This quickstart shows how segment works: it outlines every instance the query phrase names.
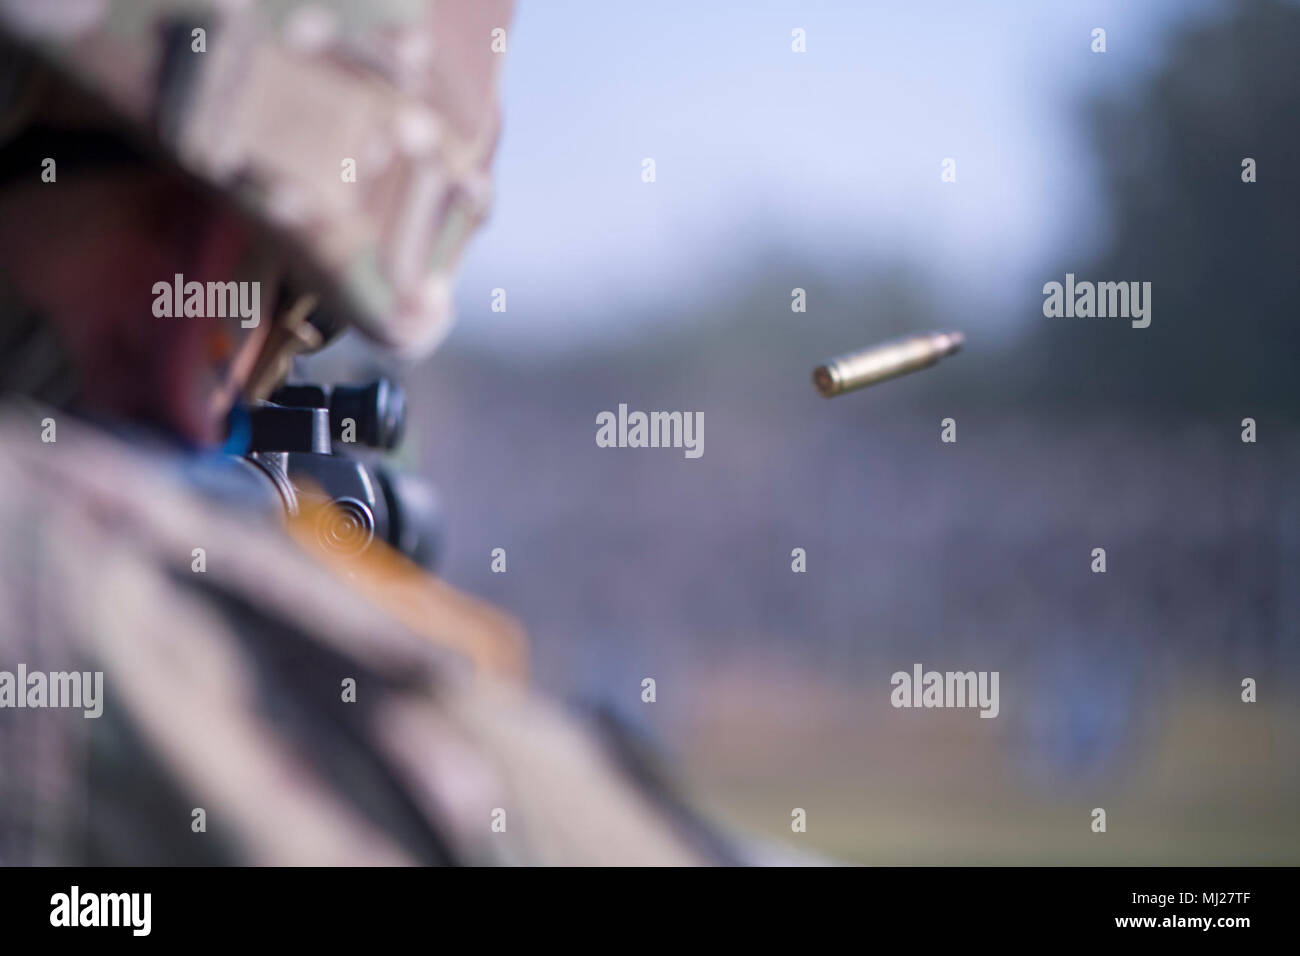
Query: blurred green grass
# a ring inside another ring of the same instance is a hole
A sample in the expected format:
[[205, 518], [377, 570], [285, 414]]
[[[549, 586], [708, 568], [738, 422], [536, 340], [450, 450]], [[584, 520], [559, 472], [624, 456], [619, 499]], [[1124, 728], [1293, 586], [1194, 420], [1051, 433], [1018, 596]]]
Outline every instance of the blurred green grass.
[[[1186, 683], [1176, 698], [1159, 702], [1160, 715], [1138, 746], [1104, 773], [1049, 779], [1026, 772], [1014, 757], [1014, 734], [967, 711], [896, 711], [880, 704], [885, 692], [868, 693], [834, 684], [730, 673], [693, 689], [692, 700], [713, 702], [692, 720], [695, 730], [683, 750], [684, 774], [704, 810], [734, 829], [798, 850], [845, 862], [882, 865], [1294, 865], [1300, 862], [1300, 780], [1296, 733], [1300, 712], [1294, 703], [1234, 703], [1230, 689]], [[808, 832], [794, 835], [789, 824], [792, 807], [807, 810]], [[1091, 832], [1091, 810], [1098, 805], [1107, 810], [1107, 833]], [[769, 705], [777, 700], [800, 702], [790, 710]]]

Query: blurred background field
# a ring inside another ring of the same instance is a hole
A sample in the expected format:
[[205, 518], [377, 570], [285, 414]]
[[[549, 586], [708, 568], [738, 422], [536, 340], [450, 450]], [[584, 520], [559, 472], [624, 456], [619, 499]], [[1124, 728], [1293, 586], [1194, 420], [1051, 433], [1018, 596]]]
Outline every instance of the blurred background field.
[[[1300, 500], [1300, 338], [1295, 317], [1300, 288], [1300, 5], [1280, 0], [1077, 4], [819, 3], [613, 5], [524, 2], [511, 36], [495, 218], [472, 248], [458, 291], [461, 324], [441, 352], [406, 376], [413, 400], [410, 460], [437, 482], [448, 512], [446, 578], [517, 613], [530, 631], [536, 682], [565, 699], [610, 707], [662, 747], [687, 791], [727, 826], [847, 860], [882, 863], [1300, 863]], [[961, 328], [968, 347], [931, 371], [827, 403], [808, 380], [816, 362], [904, 331]], [[937, 670], [1000, 670], [1001, 714], [891, 709], [889, 675], [916, 662]], [[1043, 318], [1041, 286], [1069, 272], [1083, 279], [1152, 281], [1152, 327], [1137, 331], [1121, 320]], [[704, 454], [595, 447], [595, 415], [618, 407], [704, 411]], [[940, 444], [939, 420], [957, 419], [958, 443]], [[790, 54], [791, 28], [808, 30], [808, 53]], [[1090, 833], [1090, 809], [1107, 808], [1108, 833]], [[1089, 572], [1092, 548], [1107, 548], [1108, 574]], [[1258, 680], [1259, 703], [1240, 703], [1240, 680]], [[794, 806], [808, 810], [808, 834], [789, 832]], [[492, 548], [507, 548], [508, 573], [489, 572]], [[1108, 53], [1088, 51], [1095, 26], [1108, 29]], [[808, 313], [790, 312], [791, 288], [807, 289]], [[807, 549], [808, 573], [790, 573], [793, 547]], [[1258, 160], [1259, 182], [1240, 182], [1244, 156]], [[657, 678], [658, 703], [640, 702], [644, 676]], [[658, 182], [639, 181], [644, 156], [657, 158]], [[940, 161], [957, 159], [958, 182], [940, 183]], [[1239, 440], [1245, 416], [1258, 421], [1258, 443]], [[507, 289], [507, 312], [490, 312], [491, 289]], [[352, 349], [342, 359], [364, 371], [373, 357]]]

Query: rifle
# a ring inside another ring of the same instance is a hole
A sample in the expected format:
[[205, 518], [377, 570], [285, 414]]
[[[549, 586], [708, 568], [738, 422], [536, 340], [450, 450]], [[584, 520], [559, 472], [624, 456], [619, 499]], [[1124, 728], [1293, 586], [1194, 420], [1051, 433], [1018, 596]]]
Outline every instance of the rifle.
[[392, 450], [399, 445], [405, 432], [406, 400], [401, 387], [383, 378], [361, 386], [305, 384], [282, 385], [265, 400], [246, 406], [251, 433], [248, 451], [242, 458], [254, 472], [273, 486], [289, 518], [311, 515], [319, 544], [328, 552], [346, 557], [359, 556], [380, 540], [427, 571], [436, 568], [442, 541], [442, 522], [438, 499], [431, 486], [421, 478], [335, 450], [341, 445], [374, 450]]

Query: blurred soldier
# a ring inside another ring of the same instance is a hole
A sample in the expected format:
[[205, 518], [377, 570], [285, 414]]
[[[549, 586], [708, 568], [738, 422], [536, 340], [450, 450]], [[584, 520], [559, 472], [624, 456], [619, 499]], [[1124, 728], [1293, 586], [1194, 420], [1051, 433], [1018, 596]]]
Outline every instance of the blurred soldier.
[[[407, 356], [427, 353], [446, 331], [451, 267], [489, 203], [488, 166], [497, 135], [496, 79], [506, 41], [509, 0], [209, 2], [170, 0], [0, 0], [0, 390], [8, 394], [0, 410], [0, 863], [19, 864], [693, 863], [726, 861], [727, 852], [604, 738], [581, 728], [522, 687], [522, 641], [513, 621], [376, 546], [361, 560], [337, 560], [254, 510], [231, 453], [240, 452], [237, 407], [270, 394], [296, 354], [316, 349], [350, 325]], [[210, 292], [190, 305], [189, 285], [257, 291], [215, 315]]]

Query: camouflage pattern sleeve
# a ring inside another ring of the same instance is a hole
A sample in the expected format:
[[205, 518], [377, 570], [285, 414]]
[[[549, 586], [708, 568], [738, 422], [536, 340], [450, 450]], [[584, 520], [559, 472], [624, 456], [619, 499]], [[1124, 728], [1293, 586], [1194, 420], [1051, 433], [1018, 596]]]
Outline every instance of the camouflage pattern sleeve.
[[[456, 649], [414, 632], [274, 529], [259, 528], [206, 502], [170, 477], [165, 461], [59, 416], [56, 443], [41, 442], [43, 413], [8, 412], [0, 433], [0, 672], [103, 674], [96, 718], [75, 707], [0, 707], [0, 863], [148, 863], [385, 864], [403, 863], [670, 864], [719, 861], [717, 856], [619, 770], [599, 741], [521, 686]], [[428, 608], [441, 608], [440, 626], [457, 634], [488, 633], [503, 622], [437, 588]]]

